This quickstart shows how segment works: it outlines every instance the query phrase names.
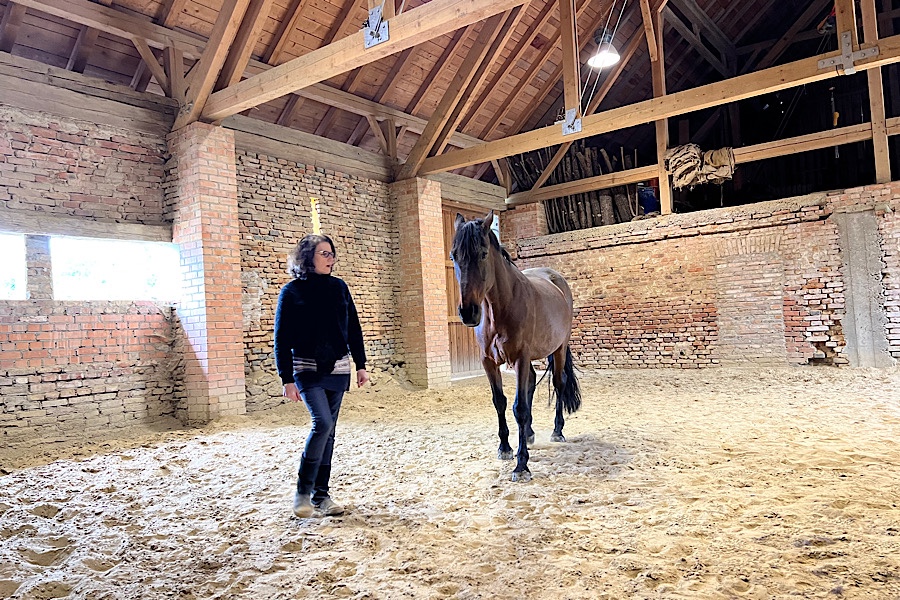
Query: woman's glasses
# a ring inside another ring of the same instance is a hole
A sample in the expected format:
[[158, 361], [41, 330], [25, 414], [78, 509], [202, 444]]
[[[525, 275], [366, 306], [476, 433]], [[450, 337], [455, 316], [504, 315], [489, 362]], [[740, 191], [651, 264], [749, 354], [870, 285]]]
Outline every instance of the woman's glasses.
[[330, 251], [316, 251], [316, 254], [318, 254], [324, 258], [327, 259], [331, 259], [336, 257], [335, 253]]

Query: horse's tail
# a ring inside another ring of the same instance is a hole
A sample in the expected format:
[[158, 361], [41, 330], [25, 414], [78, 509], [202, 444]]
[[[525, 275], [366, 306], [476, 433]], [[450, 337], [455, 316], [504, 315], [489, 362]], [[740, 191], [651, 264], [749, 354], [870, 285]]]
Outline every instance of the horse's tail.
[[[557, 390], [557, 402], [561, 402], [563, 407], [568, 414], [572, 414], [580, 408], [582, 399], [579, 385], [575, 374], [575, 370], [571, 350], [567, 345], [566, 352], [566, 356], [564, 365], [561, 390]], [[548, 365], [547, 372], [552, 372], [554, 359], [552, 353], [548, 358]]]

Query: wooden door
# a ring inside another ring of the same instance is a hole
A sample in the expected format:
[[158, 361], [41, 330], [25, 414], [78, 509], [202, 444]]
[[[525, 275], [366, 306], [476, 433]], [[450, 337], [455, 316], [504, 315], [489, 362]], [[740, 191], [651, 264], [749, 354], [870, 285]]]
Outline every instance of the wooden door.
[[446, 292], [449, 341], [451, 361], [451, 377], [456, 378], [483, 373], [480, 350], [475, 339], [474, 328], [467, 327], [461, 321], [457, 313], [459, 298], [459, 288], [452, 262], [449, 258], [450, 251], [454, 234], [454, 221], [458, 212], [468, 219], [481, 215], [456, 208], [443, 207], [443, 216], [444, 251], [447, 287]]

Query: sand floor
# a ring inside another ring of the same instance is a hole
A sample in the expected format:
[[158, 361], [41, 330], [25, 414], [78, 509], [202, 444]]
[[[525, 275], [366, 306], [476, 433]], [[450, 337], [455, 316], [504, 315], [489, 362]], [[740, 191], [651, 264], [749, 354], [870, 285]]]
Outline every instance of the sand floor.
[[460, 383], [446, 391], [410, 391], [387, 379], [346, 395], [337, 440], [333, 496], [349, 508], [345, 516], [299, 520], [291, 514], [292, 485], [310, 419], [300, 404], [192, 430], [127, 432], [115, 439], [57, 443], [25, 454], [0, 450], [0, 582], [0, 598], [298, 598], [415, 599], [834, 598], [900, 599], [900, 371], [817, 368], [781, 370], [607, 371], [583, 374], [584, 406], [566, 422], [567, 444], [549, 443], [552, 419], [544, 387], [536, 393], [531, 482], [510, 482], [514, 462], [497, 460], [496, 419], [483, 378]]

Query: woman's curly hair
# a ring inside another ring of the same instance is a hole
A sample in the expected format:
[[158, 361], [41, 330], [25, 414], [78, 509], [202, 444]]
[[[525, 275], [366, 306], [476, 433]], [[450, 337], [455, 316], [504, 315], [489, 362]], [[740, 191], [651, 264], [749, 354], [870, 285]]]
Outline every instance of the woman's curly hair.
[[315, 272], [314, 259], [316, 249], [319, 244], [326, 241], [330, 246], [332, 252], [336, 254], [335, 246], [331, 238], [325, 235], [315, 234], [311, 234], [306, 236], [298, 243], [296, 247], [288, 256], [288, 272], [295, 278], [305, 279], [308, 274]]

